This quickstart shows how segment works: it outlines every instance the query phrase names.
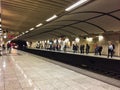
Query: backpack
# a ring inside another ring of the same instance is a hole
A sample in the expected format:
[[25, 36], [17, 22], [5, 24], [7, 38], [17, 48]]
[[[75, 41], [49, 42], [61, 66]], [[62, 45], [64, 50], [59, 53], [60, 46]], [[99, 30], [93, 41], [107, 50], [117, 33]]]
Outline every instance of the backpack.
[[115, 49], [115, 45], [113, 44], [112, 43], [113, 49]]

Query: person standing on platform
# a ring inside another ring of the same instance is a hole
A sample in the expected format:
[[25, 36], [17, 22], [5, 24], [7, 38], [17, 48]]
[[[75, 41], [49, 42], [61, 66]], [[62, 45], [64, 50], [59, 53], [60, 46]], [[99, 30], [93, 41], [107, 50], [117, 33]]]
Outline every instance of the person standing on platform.
[[95, 50], [95, 55], [98, 55], [98, 48], [99, 48], [96, 42], [94, 46]]
[[87, 43], [86, 45], [86, 54], [88, 54], [90, 49], [90, 47]]
[[75, 53], [75, 45], [73, 43], [73, 47], [72, 50], [73, 48], [73, 53]]
[[110, 55], [112, 59], [113, 56], [114, 48], [114, 47], [112, 43], [113, 42], [108, 42], [109, 46], [108, 44], [108, 59]]
[[113, 48], [113, 56], [115, 53], [115, 46], [116, 45], [112, 44]]
[[100, 45], [98, 48], [98, 52], [101, 57], [101, 54], [103, 47]]
[[63, 51], [64, 49], [64, 52], [66, 52], [67, 46], [65, 43], [64, 47]]
[[80, 52], [82, 55], [82, 43], [80, 46]]
[[77, 54], [79, 46], [76, 44], [75, 47], [75, 51]]
[[82, 52], [84, 55], [84, 49], [85, 45], [83, 43], [82, 48]]
[[8, 42], [7, 47], [8, 53], [11, 53], [11, 44], [9, 43]]
[[6, 49], [5, 44], [3, 44], [2, 47], [3, 51]]

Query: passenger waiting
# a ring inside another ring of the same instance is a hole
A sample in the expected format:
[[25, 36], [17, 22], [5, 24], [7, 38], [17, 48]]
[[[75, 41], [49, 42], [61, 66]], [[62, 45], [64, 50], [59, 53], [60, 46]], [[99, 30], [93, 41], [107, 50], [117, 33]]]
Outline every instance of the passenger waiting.
[[38, 50], [40, 47], [40, 42], [38, 40], [36, 47]]
[[78, 49], [78, 45], [76, 44], [75, 46], [73, 43], [73, 52], [76, 53], [77, 53]]
[[64, 48], [64, 52], [66, 52], [67, 46], [65, 43]]
[[2, 46], [3, 51], [4, 50], [6, 49], [6, 48], [4, 44]]
[[80, 46], [80, 50], [81, 54], [84, 54], [84, 48], [85, 46], [81, 44]]
[[80, 52], [82, 55], [82, 43], [80, 46]]
[[101, 46], [98, 47], [98, 52], [101, 57], [101, 54], [103, 47]]
[[7, 47], [8, 53], [11, 53], [11, 44], [9, 43], [8, 42]]
[[86, 45], [86, 54], [88, 54], [90, 49], [90, 47], [87, 43]]
[[97, 44], [95, 44], [94, 48], [95, 46], [95, 55], [98, 55], [98, 48], [99, 48]]
[[108, 42], [109, 46], [108, 44], [108, 59], [110, 55], [112, 59], [114, 52], [114, 48], [115, 46], [111, 43], [113, 42]]

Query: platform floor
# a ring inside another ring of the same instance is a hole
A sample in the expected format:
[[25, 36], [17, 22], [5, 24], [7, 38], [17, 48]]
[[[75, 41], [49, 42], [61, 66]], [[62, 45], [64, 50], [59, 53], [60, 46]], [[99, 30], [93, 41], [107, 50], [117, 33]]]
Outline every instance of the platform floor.
[[55, 64], [47, 61], [42, 57], [39, 56], [39, 58], [34, 55], [25, 52], [14, 50], [13, 50], [11, 54], [5, 54], [5, 53], [1, 56], [0, 57], [0, 90], [120, 90], [120, 88], [109, 84], [98, 80], [84, 75], [71, 70]]
[[30, 48], [31, 49], [41, 50], [54, 52], [66, 53], [70, 54], [74, 54], [86, 56], [97, 57], [104, 58], [116, 60], [120, 60], [120, 56], [115, 56], [113, 55], [112, 59], [111, 57], [107, 58], [109, 57], [107, 55], [103, 55], [103, 53], [100, 57], [100, 55], [96, 55], [93, 53], [85, 54], [87, 53], [81, 54], [80, 52], [74, 53], [72, 52], [74, 51], [65, 51], [67, 52], [61, 51], [55, 51], [57, 50], [53, 51], [55, 50], [50, 50], [42, 49]]

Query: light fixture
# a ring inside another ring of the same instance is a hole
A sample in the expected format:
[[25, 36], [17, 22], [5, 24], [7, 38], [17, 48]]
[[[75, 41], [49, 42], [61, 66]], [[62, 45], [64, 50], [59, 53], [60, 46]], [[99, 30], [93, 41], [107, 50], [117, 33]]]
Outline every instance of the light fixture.
[[48, 41], [45, 40], [44, 42], [46, 43]]
[[5, 35], [2, 37], [6, 39], [8, 37]]
[[99, 41], [101, 41], [105, 38], [101, 35], [98, 36]]
[[69, 42], [69, 38], [66, 38], [65, 41], [67, 44]]
[[58, 17], [57, 15], [53, 15], [53, 16], [47, 19], [46, 22], [48, 22]]
[[48, 45], [50, 41], [48, 39], [47, 41]]
[[92, 42], [93, 40], [93, 38], [91, 37], [88, 38], [87, 36], [86, 40], [89, 42]]
[[23, 35], [26, 33], [22, 32]]
[[28, 31], [24, 32], [26, 33], [30, 32]]
[[22, 36], [22, 34], [19, 35]]
[[77, 37], [76, 39], [75, 37], [75, 41], [78, 43], [80, 40], [81, 39]]
[[91, 0], [79, 0], [79, 1], [69, 7], [65, 9], [65, 11], [69, 11], [78, 7], [79, 6], [84, 4], [88, 2], [89, 1]]
[[1, 27], [0, 30], [2, 30]]
[[28, 29], [31, 31], [35, 29], [33, 28]]
[[17, 39], [18, 37], [17, 36], [13, 39]]
[[41, 22], [40, 24], [36, 25], [36, 27], [39, 27], [43, 25]]
[[55, 43], [58, 41], [55, 39], [54, 42]]

